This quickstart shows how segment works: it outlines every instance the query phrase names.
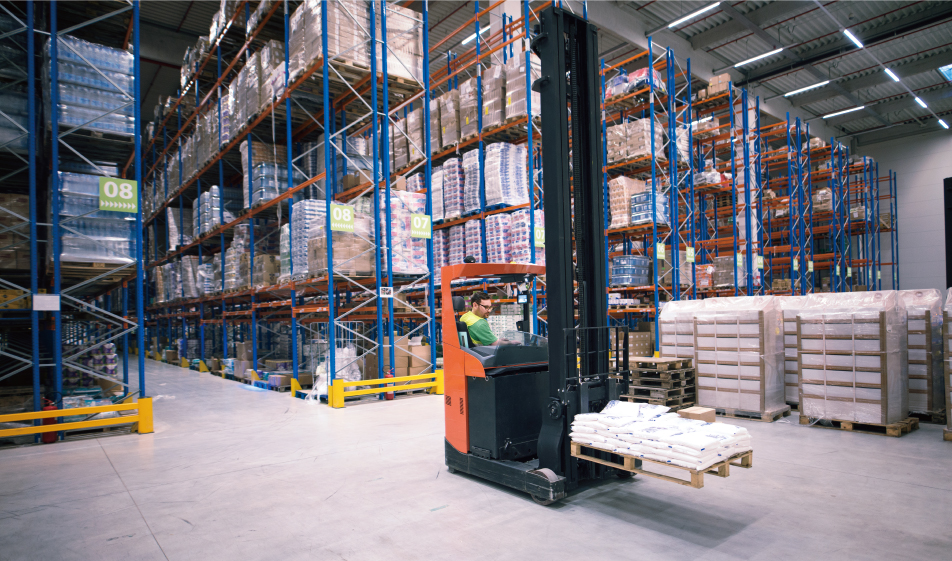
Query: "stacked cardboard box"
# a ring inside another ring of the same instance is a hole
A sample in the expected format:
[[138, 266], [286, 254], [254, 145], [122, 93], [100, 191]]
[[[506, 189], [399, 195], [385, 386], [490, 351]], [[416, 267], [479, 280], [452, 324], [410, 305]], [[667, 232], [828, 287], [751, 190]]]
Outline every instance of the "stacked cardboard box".
[[631, 224], [630, 206], [631, 198], [635, 194], [644, 192], [646, 189], [646, 185], [644, 181], [623, 176], [619, 176], [610, 180], [608, 185], [609, 189], [609, 197], [611, 221], [610, 228], [624, 228]]
[[439, 129], [441, 133], [439, 146], [442, 151], [459, 143], [460, 139], [460, 90], [453, 89], [439, 97], [439, 101], [440, 109], [439, 113], [440, 125]]
[[460, 140], [466, 140], [475, 136], [478, 132], [477, 79], [478, 78], [474, 77], [461, 82], [459, 89], [459, 112]]
[[798, 356], [797, 316], [807, 301], [805, 296], [783, 296], [778, 298], [783, 318], [784, 356], [784, 374], [785, 402], [792, 405], [799, 403], [799, 381]]
[[[370, 215], [355, 213], [354, 232], [332, 231], [332, 241], [333, 265], [334, 273], [350, 276], [370, 276], [374, 274], [375, 268], [373, 246], [373, 224]], [[326, 275], [328, 259], [328, 238], [323, 224], [317, 224], [310, 230], [310, 237], [307, 241], [307, 269], [310, 276]]]
[[[505, 93], [506, 97], [505, 116], [506, 122], [527, 116], [527, 100], [526, 96], [527, 84], [525, 54], [520, 52], [506, 61], [506, 78]], [[541, 77], [541, 62], [535, 54], [530, 54], [531, 75], [529, 79], [533, 82]], [[531, 107], [533, 117], [539, 116], [541, 112], [541, 100], [539, 92], [531, 91]]]
[[0, 229], [7, 229], [21, 226], [15, 229], [19, 234], [9, 233], [0, 234], [0, 248], [5, 248], [0, 251], [0, 269], [6, 270], [15, 269], [30, 269], [30, 254], [27, 239], [20, 234], [28, 235], [29, 207], [29, 196], [10, 193], [0, 193]]
[[729, 74], [725, 73], [719, 75], [713, 76], [709, 82], [707, 90], [707, 96], [712, 97], [727, 91], [731, 82], [731, 78]]
[[945, 404], [944, 378], [942, 368], [942, 352], [941, 339], [942, 335], [941, 294], [937, 289], [901, 290], [898, 292], [907, 310], [908, 360], [908, 400], [910, 412], [929, 415], [937, 419], [943, 416]]

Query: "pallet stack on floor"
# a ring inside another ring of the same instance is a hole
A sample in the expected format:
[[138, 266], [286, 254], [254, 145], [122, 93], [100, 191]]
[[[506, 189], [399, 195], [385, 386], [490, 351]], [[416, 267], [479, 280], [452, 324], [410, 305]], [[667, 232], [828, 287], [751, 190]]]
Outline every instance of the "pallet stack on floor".
[[944, 373], [942, 366], [942, 296], [938, 289], [899, 290], [899, 295], [906, 309], [907, 316], [908, 366], [908, 406], [910, 414], [934, 423], [946, 423], [946, 407]]
[[635, 357], [630, 359], [631, 370], [628, 380], [628, 392], [621, 398], [630, 402], [668, 406], [672, 412], [696, 405], [696, 372], [692, 365], [692, 358], [663, 358]]

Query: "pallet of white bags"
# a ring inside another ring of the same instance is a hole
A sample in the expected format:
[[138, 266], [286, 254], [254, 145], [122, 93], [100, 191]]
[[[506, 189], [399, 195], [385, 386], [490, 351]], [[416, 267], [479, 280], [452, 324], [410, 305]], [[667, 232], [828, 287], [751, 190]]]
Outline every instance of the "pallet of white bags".
[[[728, 477], [730, 473], [729, 469], [731, 465], [744, 468], [752, 468], [752, 450], [736, 454], [703, 470], [693, 469], [655, 460], [610, 452], [611, 455], [622, 458], [623, 463], [619, 463], [586, 454], [585, 449], [597, 452], [609, 452], [598, 448], [579, 443], [571, 442], [571, 456], [635, 474], [639, 474], [687, 486], [698, 489], [703, 487], [705, 473], [721, 477]], [[644, 469], [645, 464], [637, 468], [639, 461], [663, 465], [687, 472], [689, 480], [650, 471]]]

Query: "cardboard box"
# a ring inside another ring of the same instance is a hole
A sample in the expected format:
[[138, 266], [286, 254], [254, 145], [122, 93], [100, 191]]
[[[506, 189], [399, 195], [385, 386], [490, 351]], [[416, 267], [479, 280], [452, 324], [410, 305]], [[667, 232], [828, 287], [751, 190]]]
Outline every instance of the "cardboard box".
[[[408, 375], [412, 376], [414, 375], [418, 375], [426, 373], [430, 366], [423, 366], [421, 367], [410, 367], [408, 370]], [[420, 383], [425, 381], [423, 380], [416, 380], [411, 383]]]
[[290, 375], [284, 374], [270, 374], [268, 378], [268, 382], [270, 387], [281, 387], [290, 385]]
[[422, 345], [411, 345], [409, 351], [410, 367], [425, 367], [430, 365], [430, 347]]
[[250, 342], [240, 342], [236, 344], [236, 355], [234, 358], [244, 361], [252, 361], [252, 348]]
[[169, 363], [177, 363], [179, 360], [178, 353], [176, 350], [168, 349], [164, 351], [163, 356], [164, 360]]
[[715, 409], [705, 407], [695, 406], [687, 408], [678, 411], [679, 416], [684, 418], [703, 421], [712, 423], [716, 421]]
[[209, 358], [211, 359], [206, 359], [205, 363], [207, 368], [211, 371], [222, 371], [221, 365], [219, 359], [215, 358]]
[[305, 374], [300, 372], [298, 375], [298, 381], [300, 385], [304, 386], [309, 385], [313, 385], [313, 375], [309, 373]]

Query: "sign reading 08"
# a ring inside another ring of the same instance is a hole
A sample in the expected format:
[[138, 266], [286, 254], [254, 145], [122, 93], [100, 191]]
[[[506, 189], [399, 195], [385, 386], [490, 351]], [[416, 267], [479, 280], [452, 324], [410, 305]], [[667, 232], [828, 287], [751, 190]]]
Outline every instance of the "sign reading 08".
[[354, 207], [346, 205], [331, 204], [331, 230], [335, 231], [354, 232]]
[[134, 213], [138, 213], [138, 185], [135, 180], [107, 177], [99, 177], [99, 209], [119, 212]]

